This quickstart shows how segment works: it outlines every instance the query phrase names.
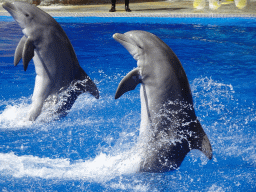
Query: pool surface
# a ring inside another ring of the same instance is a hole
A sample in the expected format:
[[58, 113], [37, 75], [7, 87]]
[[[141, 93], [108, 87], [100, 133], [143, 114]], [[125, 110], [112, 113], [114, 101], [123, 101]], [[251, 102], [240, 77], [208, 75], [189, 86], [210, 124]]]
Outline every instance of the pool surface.
[[[17, 67], [13, 67], [13, 58], [15, 49], [20, 39], [23, 35], [20, 28], [11, 17], [0, 16], [0, 190], [5, 191], [159, 191], [256, 191], [256, 185], [256, 68], [256, 18], [112, 18], [86, 17], [70, 18], [56, 17], [71, 41], [81, 66], [96, 83], [100, 93], [100, 99], [96, 100], [88, 94], [82, 94], [75, 103], [70, 112], [65, 118], [55, 121], [49, 115], [48, 110], [44, 110], [37, 120], [33, 123], [23, 121], [30, 107], [34, 85], [35, 71], [32, 61], [25, 73], [21, 62]], [[180, 60], [185, 70], [191, 87], [196, 113], [212, 145], [213, 151], [213, 159], [209, 161], [201, 152], [195, 150], [190, 152], [177, 170], [164, 173], [136, 173], [136, 158], [132, 159], [126, 153], [137, 143], [140, 124], [140, 108], [139, 87], [127, 93], [117, 100], [114, 99], [116, 88], [123, 77], [136, 66], [136, 62], [124, 47], [112, 38], [113, 33], [123, 33], [132, 30], [144, 30], [155, 34], [171, 47]]]

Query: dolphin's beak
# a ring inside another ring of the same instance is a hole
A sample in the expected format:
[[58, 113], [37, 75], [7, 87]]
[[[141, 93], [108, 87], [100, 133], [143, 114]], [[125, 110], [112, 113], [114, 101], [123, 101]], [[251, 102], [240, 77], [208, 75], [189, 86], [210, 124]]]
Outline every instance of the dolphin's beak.
[[127, 43], [130, 44], [134, 45], [132, 46], [137, 46], [135, 42], [128, 36], [124, 34], [119, 33], [115, 33], [113, 36], [113, 38], [121, 44], [123, 45]]
[[125, 41], [125, 35], [123, 34], [117, 33], [116, 32], [113, 36], [114, 39], [120, 43], [123, 41]]
[[8, 2], [6, 2], [2, 4], [2, 7], [11, 14], [14, 10], [15, 12], [15, 8], [13, 4]]
[[138, 58], [139, 54], [137, 53], [139, 53], [139, 49], [141, 49], [131, 37], [125, 34], [115, 33], [113, 36], [114, 39], [124, 46], [133, 57], [136, 60], [140, 59]]
[[18, 24], [22, 27], [20, 28], [25, 28], [25, 19], [24, 21], [25, 17], [23, 13], [22, 15], [22, 12], [18, 10], [20, 9], [16, 8], [18, 7], [13, 4], [15, 3], [12, 3], [6, 2], [2, 4], [2, 7], [9, 12], [16, 22], [18, 22]]
[[113, 37], [115, 40], [118, 39], [118, 35], [121, 35], [119, 33], [115, 33], [113, 36]]

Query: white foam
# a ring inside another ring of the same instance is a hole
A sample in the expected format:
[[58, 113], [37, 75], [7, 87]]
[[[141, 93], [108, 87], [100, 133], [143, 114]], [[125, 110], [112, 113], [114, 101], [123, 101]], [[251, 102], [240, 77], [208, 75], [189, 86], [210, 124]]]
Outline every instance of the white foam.
[[127, 153], [119, 154], [115, 156], [110, 156], [103, 153], [99, 154], [95, 159], [85, 160], [81, 160], [74, 163], [71, 163], [69, 159], [59, 159], [41, 158], [29, 155], [18, 156], [13, 153], [8, 153], [6, 154], [0, 153], [0, 174], [5, 175], [11, 175], [18, 178], [25, 177], [37, 177], [45, 179], [51, 179], [55, 178], [60, 179], [82, 179], [87, 181], [102, 182], [106, 182], [116, 177], [124, 174], [128, 174], [137, 172], [139, 167], [139, 157], [136, 155], [132, 155]]
[[25, 118], [30, 108], [30, 105], [21, 100], [19, 104], [14, 103], [8, 104], [4, 110], [0, 115], [0, 128], [5, 129], [12, 129], [20, 127], [28, 126], [32, 124], [31, 122], [25, 120]]
[[[44, 106], [41, 113], [35, 122], [28, 121], [27, 116], [28, 113], [32, 105], [28, 102], [31, 102], [31, 97], [27, 98], [24, 97], [16, 100], [4, 101], [2, 101], [2, 105], [5, 105], [5, 108], [0, 115], [0, 129], [18, 129], [29, 128], [36, 124], [53, 122], [52, 121], [59, 117], [57, 115], [53, 115], [53, 112], [56, 107], [55, 105], [49, 106], [51, 105]], [[97, 100], [94, 98], [85, 94], [80, 95], [77, 100], [73, 106], [71, 110], [75, 113], [85, 109], [89, 111], [92, 110]], [[83, 119], [77, 119], [77, 121], [81, 121], [79, 125], [91, 123], [90, 122], [90, 120], [86, 121]], [[74, 124], [74, 121], [70, 123]]]
[[214, 184], [208, 189], [208, 192], [219, 192], [226, 191], [220, 186], [216, 186], [218, 185]]

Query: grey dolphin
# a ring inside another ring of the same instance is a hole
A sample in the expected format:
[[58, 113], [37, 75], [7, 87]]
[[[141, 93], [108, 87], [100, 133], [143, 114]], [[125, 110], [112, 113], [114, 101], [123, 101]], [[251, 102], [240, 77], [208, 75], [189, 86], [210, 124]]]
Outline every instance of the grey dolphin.
[[141, 106], [141, 121], [139, 138], [136, 150], [141, 157], [140, 164], [140, 171], [145, 172], [166, 172], [178, 168], [181, 164], [188, 152], [193, 149], [197, 149], [201, 151], [210, 159], [212, 158], [212, 150], [210, 142], [197, 117], [194, 110], [192, 96], [188, 80], [184, 70], [179, 60], [172, 50], [160, 39], [156, 36], [148, 32], [142, 31], [130, 31], [123, 34], [116, 33], [112, 37], [125, 47], [137, 62], [137, 67], [127, 74], [121, 81], [118, 87], [114, 98], [117, 99], [127, 91], [134, 90], [137, 85], [141, 84], [140, 92]]
[[36, 74], [35, 85], [32, 100], [32, 107], [28, 115], [28, 119], [33, 121], [39, 116], [46, 99], [50, 100], [54, 100], [54, 103], [58, 103], [56, 99], [59, 93], [67, 89], [68, 87], [73, 86], [73, 89], [68, 91], [65, 97], [56, 112], [57, 114], [65, 115], [66, 111], [70, 109], [78, 96], [79, 95], [84, 92], [88, 92], [96, 98], [99, 98], [99, 93], [95, 84], [80, 66], [73, 48], [67, 36], [61, 27], [50, 15], [33, 5], [23, 2], [15, 2], [11, 4], [6, 2], [1, 6], [8, 11], [21, 27], [24, 35], [21, 39], [16, 49], [14, 59], [14, 65], [16, 66], [22, 58], [25, 72], [32, 57], [35, 67]]

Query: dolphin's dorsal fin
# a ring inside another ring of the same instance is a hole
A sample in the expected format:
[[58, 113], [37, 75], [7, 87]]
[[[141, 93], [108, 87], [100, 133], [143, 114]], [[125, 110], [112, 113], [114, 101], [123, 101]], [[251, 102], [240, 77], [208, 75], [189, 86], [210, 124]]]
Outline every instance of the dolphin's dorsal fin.
[[192, 136], [192, 138], [190, 140], [191, 145], [191, 149], [197, 149], [204, 153], [207, 157], [208, 159], [212, 159], [212, 148], [209, 140], [201, 125], [199, 121], [197, 120], [196, 124], [194, 128], [195, 128], [194, 130], [196, 135]]
[[141, 83], [140, 76], [139, 68], [136, 68], [134, 69], [127, 74], [121, 81], [122, 82], [120, 82], [115, 95], [115, 99], [118, 99], [120, 97], [126, 92], [131, 91], [129, 90], [134, 90], [139, 83]]
[[27, 40], [25, 42], [22, 54], [23, 65], [24, 67], [24, 71], [26, 71], [29, 63], [30, 61], [34, 56], [34, 49], [33, 40], [32, 40], [29, 38], [27, 38]]
[[14, 66], [18, 66], [17, 65], [20, 61], [21, 60], [24, 47], [24, 45], [27, 39], [25, 36], [25, 34], [21, 39], [16, 48], [14, 58]]

